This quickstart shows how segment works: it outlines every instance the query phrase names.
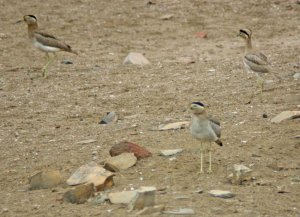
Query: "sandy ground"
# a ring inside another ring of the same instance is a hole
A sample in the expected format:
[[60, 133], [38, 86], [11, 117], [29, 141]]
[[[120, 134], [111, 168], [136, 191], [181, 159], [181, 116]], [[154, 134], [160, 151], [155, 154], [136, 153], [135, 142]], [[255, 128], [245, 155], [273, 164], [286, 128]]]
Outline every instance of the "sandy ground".
[[[154, 186], [167, 189], [165, 194], [157, 194], [156, 200], [158, 204], [165, 204], [166, 209], [193, 208], [197, 216], [300, 216], [300, 183], [295, 181], [300, 175], [300, 142], [293, 137], [299, 134], [299, 118], [278, 124], [272, 124], [269, 120], [283, 110], [295, 110], [300, 103], [299, 82], [293, 79], [293, 74], [300, 71], [300, 5], [294, 0], [245, 0], [241, 1], [225, 0], [153, 1], [154, 5], [135, 0], [99, 0], [7, 1], [2, 0], [1, 4], [0, 57], [0, 74], [0, 143], [1, 147], [0, 170], [0, 216], [131, 216], [123, 206], [107, 204], [94, 205], [90, 203], [76, 205], [63, 203], [59, 200], [66, 189], [27, 191], [29, 177], [37, 171], [58, 168], [66, 179], [80, 166], [91, 161], [96, 150], [98, 163], [109, 156], [108, 151], [113, 144], [125, 140], [140, 144], [153, 152], [153, 157], [139, 161], [135, 167], [116, 175], [112, 192], [142, 186]], [[199, 164], [198, 143], [186, 129], [174, 131], [149, 131], [160, 124], [190, 119], [189, 103], [193, 101], [201, 101], [210, 105], [209, 112], [220, 119], [223, 128], [222, 137], [224, 147], [215, 147], [213, 158], [213, 174], [199, 175]], [[255, 86], [255, 78], [244, 71], [241, 59], [244, 43], [237, 35], [239, 28], [252, 28], [254, 46], [262, 50], [268, 57], [276, 73], [284, 79], [281, 83], [276, 80], [267, 86], [261, 103], [257, 98], [249, 105], [245, 104]], [[15, 23], [27, 14], [36, 14], [41, 29], [53, 34], [65, 41], [81, 54], [77, 56], [61, 52], [49, 71], [48, 79], [40, 77], [45, 58], [43, 53], [34, 49], [27, 39], [27, 26], [23, 23]], [[241, 163], [252, 168], [255, 179], [240, 186], [231, 185], [226, 178], [233, 164]], [[130, 51], [143, 53], [152, 64], [144, 67], [121, 64]], [[158, 155], [160, 149], [183, 148], [184, 152], [171, 161]], [[231, 199], [212, 198], [207, 192], [213, 189], [229, 190], [237, 195]], [[104, 126], [97, 123], [109, 111], [115, 111], [120, 116], [117, 122]], [[97, 139], [96, 143], [81, 145], [76, 143], [86, 139]], [[196, 32], [206, 32], [209, 36], [205, 39], [197, 37]], [[161, 20], [160, 17], [167, 14], [175, 15], [171, 20]], [[183, 63], [182, 58], [194, 59], [194, 64]], [[62, 59], [73, 61], [72, 65], [61, 64]], [[205, 191], [201, 195], [193, 192], [200, 188]], [[188, 196], [186, 200], [176, 200], [177, 196]], [[278, 193], [279, 189], [285, 189], [285, 193]], [[269, 118], [261, 117], [265, 113]]]

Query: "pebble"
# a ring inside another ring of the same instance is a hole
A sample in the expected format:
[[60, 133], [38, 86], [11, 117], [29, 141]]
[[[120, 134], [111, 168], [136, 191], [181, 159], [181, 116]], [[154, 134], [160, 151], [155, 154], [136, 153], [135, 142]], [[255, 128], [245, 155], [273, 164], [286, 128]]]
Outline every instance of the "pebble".
[[77, 144], [88, 144], [96, 142], [98, 140], [93, 139], [89, 139], [87, 140], [83, 140], [76, 143]]
[[170, 156], [175, 155], [182, 152], [184, 150], [182, 149], [168, 149], [166, 150], [161, 150], [160, 153], [161, 156]]
[[123, 64], [131, 64], [138, 65], [142, 66], [150, 64], [149, 60], [148, 60], [140, 53], [132, 52], [130, 53], [129, 53], [123, 62]]
[[241, 164], [235, 164], [233, 167], [233, 173], [230, 175], [231, 181], [232, 184], [241, 185], [243, 181], [246, 181], [251, 179], [251, 175], [252, 171], [251, 169]]
[[175, 16], [172, 14], [168, 14], [161, 16], [160, 19], [163, 20], [169, 20], [173, 18]]
[[112, 146], [109, 152], [111, 156], [116, 156], [126, 152], [130, 153], [134, 153], [138, 160], [152, 156], [152, 155], [153, 154], [143, 147], [137, 144], [131, 142], [125, 141], [123, 141]]
[[73, 64], [73, 62], [68, 60], [64, 60], [60, 62], [63, 64], [68, 64], [66, 65]]
[[298, 72], [294, 74], [293, 77], [295, 80], [300, 80], [300, 72]]
[[235, 195], [229, 191], [219, 190], [211, 190], [210, 192], [209, 190], [209, 194], [214, 197], [218, 197], [223, 198], [225, 199], [234, 197]]
[[114, 111], [112, 112], [107, 112], [106, 116], [102, 118], [100, 122], [98, 123], [101, 124], [107, 124], [113, 122], [117, 120], [117, 116], [115, 112]]
[[108, 195], [106, 194], [100, 194], [96, 196], [95, 196], [93, 200], [92, 199], [92, 203], [97, 205], [100, 204], [104, 203], [105, 201], [109, 200]]
[[165, 124], [160, 125], [158, 128], [159, 131], [170, 130], [183, 129], [188, 127], [190, 123], [190, 121], [180, 121], [182, 122], [178, 122]]

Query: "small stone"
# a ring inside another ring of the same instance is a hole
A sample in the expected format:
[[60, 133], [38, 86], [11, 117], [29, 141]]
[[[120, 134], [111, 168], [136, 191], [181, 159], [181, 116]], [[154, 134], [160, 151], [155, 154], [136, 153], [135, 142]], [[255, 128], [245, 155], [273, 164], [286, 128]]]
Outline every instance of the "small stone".
[[195, 193], [201, 194], [205, 191], [203, 189], [199, 188], [200, 189], [195, 189], [197, 190], [193, 192]]
[[157, 206], [149, 207], [145, 207], [141, 210], [136, 213], [138, 215], [150, 215], [156, 213], [161, 213], [165, 210], [165, 206], [163, 205], [155, 205]]
[[175, 16], [172, 14], [168, 14], [161, 16], [160, 19], [163, 20], [169, 20], [173, 18]]
[[294, 74], [293, 77], [295, 80], [300, 80], [300, 72], [298, 72]]
[[107, 124], [111, 122], [113, 122], [117, 120], [117, 116], [115, 112], [107, 112], [106, 116], [102, 118], [100, 122], [98, 123], [101, 124]]
[[137, 161], [137, 159], [134, 154], [135, 153], [122, 153], [122, 154], [112, 157], [106, 160], [105, 163], [104, 168], [113, 172], [116, 172], [121, 170], [125, 170], [135, 165]]
[[170, 156], [175, 155], [182, 152], [184, 150], [182, 149], [169, 149], [165, 150], [161, 150], [160, 152], [160, 155], [165, 156]]
[[140, 53], [133, 52], [129, 53], [127, 57], [125, 59], [123, 63], [124, 64], [131, 64], [138, 65], [142, 66], [150, 64], [150, 62]]
[[292, 177], [291, 180], [293, 182], [300, 182], [300, 176], [294, 176], [296, 177]]
[[8, 212], [9, 211], [8, 208], [3, 208], [2, 211], [4, 212]]
[[43, 189], [52, 188], [62, 183], [63, 181], [62, 177], [59, 171], [55, 170], [51, 171], [47, 171], [39, 172], [31, 177], [29, 179], [29, 183], [30, 185], [29, 190]]
[[60, 62], [63, 64], [68, 64], [66, 65], [72, 64], [74, 63], [68, 60], [64, 60]]
[[268, 115], [265, 113], [263, 113], [262, 117], [264, 118], [268, 118]]
[[140, 187], [137, 191], [137, 192], [136, 196], [132, 199], [129, 205], [129, 209], [132, 210], [138, 209], [139, 210], [143, 209], [145, 207], [154, 206], [155, 204], [155, 198], [156, 188], [154, 187]]
[[167, 214], [180, 215], [194, 215], [195, 213], [195, 211], [193, 209], [189, 208], [181, 208], [177, 210], [163, 211], [163, 214]]
[[198, 38], [207, 38], [208, 34], [205, 32], [197, 32], [196, 35]]
[[170, 130], [183, 129], [188, 127], [190, 123], [189, 121], [183, 121], [179, 122], [171, 123], [160, 125], [158, 128], [158, 130], [162, 131], [165, 130]]
[[104, 190], [113, 186], [113, 178], [114, 174], [112, 172], [108, 171], [102, 167], [98, 166], [96, 162], [91, 162], [87, 164], [82, 166], [75, 171], [70, 177], [67, 181], [67, 184], [72, 186], [74, 185], [78, 185], [86, 183], [93, 183], [95, 187], [95, 190], [98, 191]]
[[219, 190], [211, 190], [209, 193], [210, 195], [214, 197], [218, 197], [226, 199], [227, 198], [231, 198], [235, 196], [234, 194], [229, 191]]
[[112, 204], [128, 204], [136, 197], [137, 193], [137, 191], [123, 191], [121, 192], [113, 192], [108, 194], [108, 198]]
[[186, 200], [191, 198], [187, 196], [178, 196], [174, 198], [176, 199], [174, 200]]
[[246, 181], [251, 179], [251, 175], [252, 171], [251, 169], [243, 165], [241, 165], [235, 164], [233, 167], [233, 172], [231, 178], [231, 182], [232, 184], [241, 185], [243, 181]]
[[295, 118], [299, 118], [300, 116], [300, 111], [284, 111], [282, 112], [275, 117], [271, 119], [271, 122], [275, 123], [279, 123], [285, 120], [287, 120]]
[[96, 142], [98, 140], [93, 139], [89, 139], [87, 140], [83, 140], [76, 143], [77, 144], [88, 144]]
[[93, 183], [89, 183], [89, 184], [80, 185], [75, 187], [75, 188], [70, 190], [65, 193], [63, 197], [63, 201], [66, 202], [80, 204], [85, 203], [88, 199], [94, 195], [94, 187]]
[[126, 152], [130, 153], [134, 153], [138, 160], [144, 158], [146, 158], [152, 156], [152, 153], [150, 152], [146, 149], [138, 145], [127, 141], [124, 141], [117, 144], [113, 145], [109, 152], [111, 156], [116, 156]]

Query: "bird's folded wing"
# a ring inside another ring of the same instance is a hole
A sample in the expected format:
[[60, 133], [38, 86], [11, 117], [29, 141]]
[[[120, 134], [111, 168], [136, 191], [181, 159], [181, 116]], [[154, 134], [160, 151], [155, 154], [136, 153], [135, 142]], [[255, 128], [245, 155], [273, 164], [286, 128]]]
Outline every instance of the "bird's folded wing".
[[248, 61], [249, 61], [258, 65], [268, 65], [267, 58], [263, 53], [257, 52], [259, 53], [249, 53], [245, 55], [245, 59]]
[[37, 41], [42, 44], [46, 46], [55, 47], [65, 51], [71, 51], [71, 47], [65, 43], [57, 39], [53, 36], [46, 33], [38, 32], [36, 32], [34, 33]]
[[221, 136], [220, 122], [216, 119], [211, 117], [208, 119], [210, 120], [210, 124], [213, 130], [219, 139]]

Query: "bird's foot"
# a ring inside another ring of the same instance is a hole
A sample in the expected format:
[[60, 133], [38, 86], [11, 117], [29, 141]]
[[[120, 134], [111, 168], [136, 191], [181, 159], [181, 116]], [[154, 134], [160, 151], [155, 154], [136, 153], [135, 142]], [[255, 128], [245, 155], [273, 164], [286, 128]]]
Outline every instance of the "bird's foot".
[[209, 174], [212, 174], [212, 169], [211, 168], [207, 170], [208, 175]]

